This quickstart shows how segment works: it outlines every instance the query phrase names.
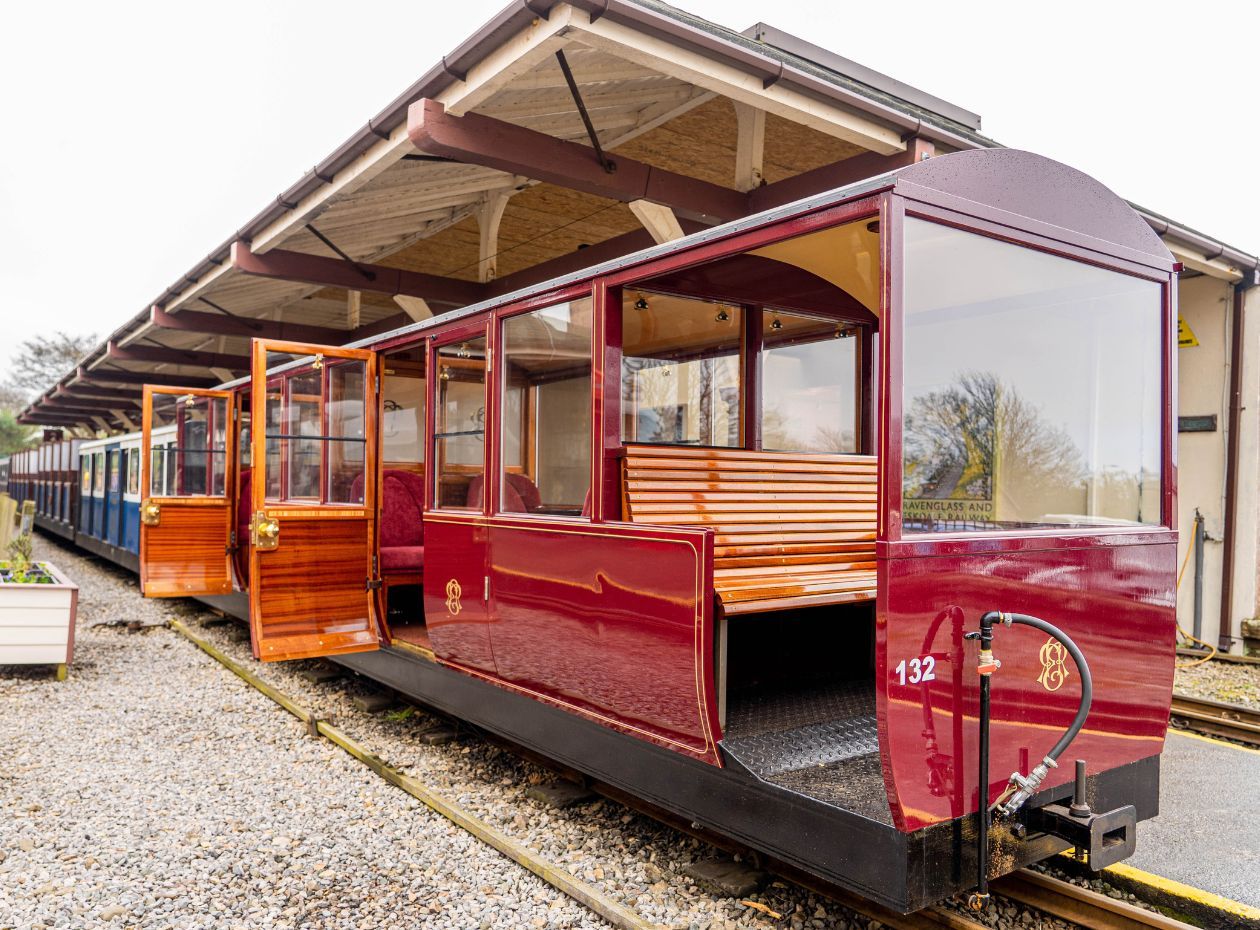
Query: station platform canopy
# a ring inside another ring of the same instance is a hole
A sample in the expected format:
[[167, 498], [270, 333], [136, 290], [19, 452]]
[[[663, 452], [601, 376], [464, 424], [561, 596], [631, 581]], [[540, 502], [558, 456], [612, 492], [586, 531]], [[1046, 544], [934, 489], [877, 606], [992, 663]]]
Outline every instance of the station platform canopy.
[[[19, 416], [22, 422], [88, 432], [134, 430], [143, 383], [206, 388], [246, 373], [254, 336], [338, 346], [636, 251], [658, 243], [948, 152], [999, 145], [981, 133], [979, 116], [762, 23], [738, 33], [653, 0], [523, 0], [503, 10], [124, 324]], [[1237, 280], [1260, 265], [1257, 259], [1148, 211], [1140, 211], [1188, 268]]]

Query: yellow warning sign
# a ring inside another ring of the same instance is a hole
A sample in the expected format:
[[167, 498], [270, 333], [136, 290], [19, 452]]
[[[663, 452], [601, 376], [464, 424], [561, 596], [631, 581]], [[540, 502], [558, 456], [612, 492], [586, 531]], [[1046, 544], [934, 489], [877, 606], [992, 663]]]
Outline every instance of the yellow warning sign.
[[1178, 320], [1178, 344], [1179, 348], [1200, 346], [1196, 336], [1183, 317], [1179, 313]]

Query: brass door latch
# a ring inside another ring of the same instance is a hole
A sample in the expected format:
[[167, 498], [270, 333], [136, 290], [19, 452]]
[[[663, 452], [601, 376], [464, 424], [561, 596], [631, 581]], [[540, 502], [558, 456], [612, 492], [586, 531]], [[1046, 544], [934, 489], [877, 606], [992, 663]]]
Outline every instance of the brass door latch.
[[253, 516], [250, 523], [251, 544], [258, 550], [275, 550], [278, 546], [280, 529], [278, 520], [267, 516], [266, 511], [258, 511]]
[[150, 526], [157, 526], [160, 522], [160, 504], [152, 499], [146, 499], [141, 503], [140, 510], [140, 517], [142, 524]]

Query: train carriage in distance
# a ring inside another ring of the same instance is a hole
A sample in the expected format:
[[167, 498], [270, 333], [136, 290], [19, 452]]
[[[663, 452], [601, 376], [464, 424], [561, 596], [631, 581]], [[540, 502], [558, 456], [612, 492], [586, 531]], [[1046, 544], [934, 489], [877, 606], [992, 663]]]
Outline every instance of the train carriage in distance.
[[1123, 201], [1084, 174], [1027, 152], [987, 150], [946, 155], [342, 348], [254, 340], [252, 377], [212, 391], [146, 387], [140, 543], [146, 595], [198, 595], [249, 617], [254, 653], [263, 661], [324, 656], [789, 865], [908, 912], [1075, 845], [1098, 867], [1132, 852], [1137, 821], [1154, 815], [1173, 673], [1176, 528], [1172, 417], [1175, 262], [1155, 234]]

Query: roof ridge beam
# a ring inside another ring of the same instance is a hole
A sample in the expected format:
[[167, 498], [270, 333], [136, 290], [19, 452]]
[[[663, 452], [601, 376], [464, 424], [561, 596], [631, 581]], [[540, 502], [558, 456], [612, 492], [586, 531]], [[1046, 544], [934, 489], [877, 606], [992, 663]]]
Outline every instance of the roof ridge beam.
[[393, 268], [374, 264], [352, 263], [337, 259], [274, 248], [263, 254], [254, 253], [244, 242], [238, 241], [231, 247], [231, 265], [245, 275], [304, 283], [325, 287], [374, 292], [390, 296], [401, 295], [461, 306], [477, 302], [486, 295], [481, 283]]
[[409, 109], [408, 130], [412, 142], [420, 151], [494, 168], [563, 187], [628, 203], [642, 199], [670, 207], [681, 215], [711, 224], [743, 217], [748, 211], [746, 196], [739, 191], [655, 167], [623, 156], [610, 156], [616, 170], [608, 173], [592, 148], [476, 113], [453, 117], [437, 100], [423, 99]]

